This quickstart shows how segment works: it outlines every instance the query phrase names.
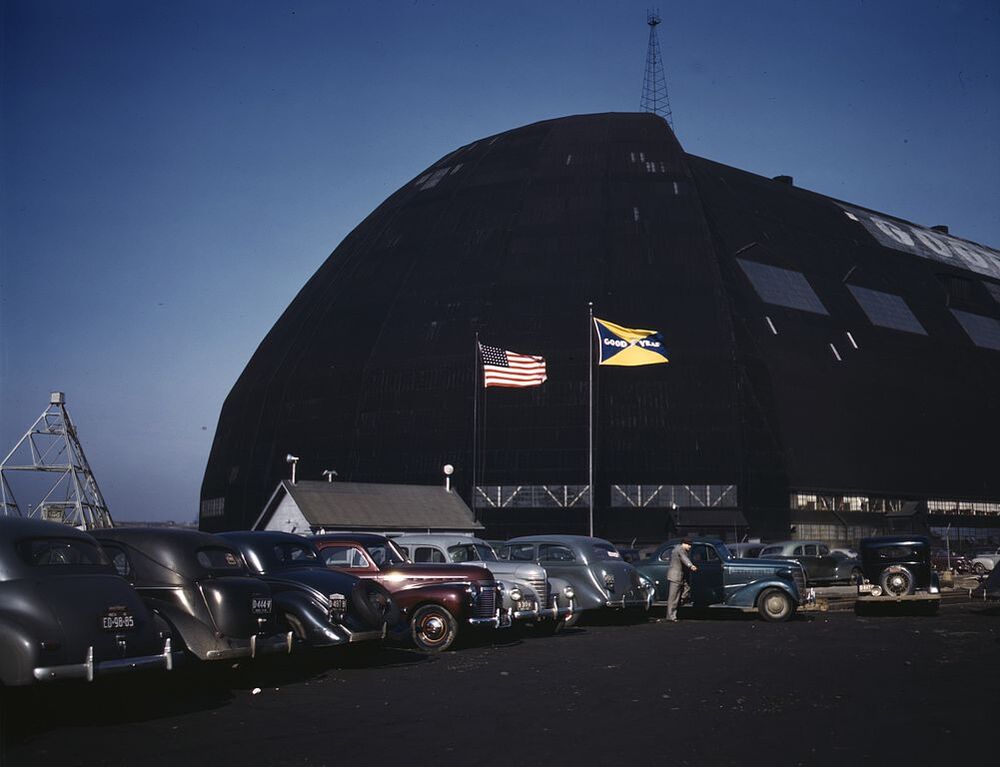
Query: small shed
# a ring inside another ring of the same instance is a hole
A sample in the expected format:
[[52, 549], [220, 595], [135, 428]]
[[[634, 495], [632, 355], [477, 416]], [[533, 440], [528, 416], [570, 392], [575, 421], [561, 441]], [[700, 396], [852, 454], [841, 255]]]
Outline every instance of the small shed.
[[290, 482], [284, 479], [276, 488], [253, 526], [254, 530], [273, 530], [299, 533], [327, 531], [370, 531], [392, 533], [417, 532], [470, 532], [484, 529], [459, 494], [439, 486], [311, 481]]

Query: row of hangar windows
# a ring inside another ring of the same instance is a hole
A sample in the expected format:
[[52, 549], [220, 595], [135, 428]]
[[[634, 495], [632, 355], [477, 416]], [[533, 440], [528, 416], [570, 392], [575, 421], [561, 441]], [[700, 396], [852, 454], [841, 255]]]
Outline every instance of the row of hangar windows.
[[[721, 508], [732, 509], [738, 506], [737, 488], [735, 484], [708, 485], [616, 484], [611, 486], [610, 501], [611, 507], [626, 508], [676, 509]], [[494, 485], [476, 487], [474, 507], [479, 509], [530, 508], [587, 508], [590, 503], [590, 489], [588, 485]]]
[[[802, 273], [753, 261], [737, 258], [737, 262], [760, 298], [766, 303], [823, 315], [830, 315], [806, 278]], [[902, 297], [882, 291], [849, 284], [847, 287], [873, 325], [915, 334], [927, 335], [927, 331]], [[974, 344], [982, 348], [1000, 351], [1000, 320], [950, 307], [951, 312], [961, 325]], [[1000, 285], [984, 282], [986, 288], [1000, 304]], [[772, 332], [777, 332], [771, 324]]]

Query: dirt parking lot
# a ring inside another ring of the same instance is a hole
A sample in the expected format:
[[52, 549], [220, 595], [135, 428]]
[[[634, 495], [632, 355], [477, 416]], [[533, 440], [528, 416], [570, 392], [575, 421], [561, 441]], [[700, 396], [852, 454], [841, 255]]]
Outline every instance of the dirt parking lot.
[[4, 763], [11, 765], [355, 765], [398, 760], [412, 764], [604, 764], [634, 761], [688, 765], [957, 764], [974, 757], [992, 763], [997, 752], [989, 742], [997, 716], [1000, 673], [1000, 611], [969, 603], [944, 605], [937, 617], [881, 615], [860, 618], [849, 612], [811, 613], [786, 624], [769, 624], [740, 615], [688, 615], [679, 624], [586, 625], [551, 638], [504, 636], [502, 643], [486, 641], [435, 657], [394, 649], [368, 657], [327, 656], [177, 672], [171, 677], [119, 678], [108, 684], [43, 689], [4, 697]]

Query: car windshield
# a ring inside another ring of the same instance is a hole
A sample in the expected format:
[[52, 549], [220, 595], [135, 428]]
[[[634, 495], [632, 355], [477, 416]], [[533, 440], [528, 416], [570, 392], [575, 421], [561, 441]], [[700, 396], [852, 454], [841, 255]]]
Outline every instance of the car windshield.
[[610, 543], [597, 543], [592, 546], [593, 560], [598, 561], [621, 558], [619, 553]]
[[290, 567], [304, 565], [316, 565], [320, 564], [318, 556], [311, 547], [295, 542], [282, 542], [277, 544], [273, 547], [273, 551], [276, 562], [283, 567]]
[[68, 538], [37, 538], [20, 542], [18, 546], [19, 553], [26, 563], [33, 566], [56, 566], [67, 565], [107, 567], [112, 564], [102, 549], [87, 540]]
[[449, 557], [453, 563], [461, 563], [473, 561], [497, 561], [497, 557], [491, 548], [485, 544], [473, 543], [471, 544], [465, 544], [455, 545], [448, 548]]

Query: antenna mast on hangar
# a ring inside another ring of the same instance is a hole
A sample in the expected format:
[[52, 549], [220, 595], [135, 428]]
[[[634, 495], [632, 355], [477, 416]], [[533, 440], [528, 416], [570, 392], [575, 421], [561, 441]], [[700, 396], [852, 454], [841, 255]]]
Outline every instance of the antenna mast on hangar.
[[663, 117], [673, 129], [672, 114], [667, 89], [665, 76], [656, 27], [662, 22], [658, 10], [647, 12], [647, 23], [650, 29], [642, 96], [640, 106], [640, 111], [649, 112]]
[[[88, 529], [113, 527], [113, 521], [88, 463], [65, 405], [65, 395], [61, 392], [51, 392], [49, 405], [0, 464], [0, 516], [24, 516], [65, 523]], [[34, 507], [29, 506], [27, 515], [19, 508], [9, 481], [11, 472], [34, 473], [35, 487], [43, 491], [48, 483], [42, 479], [48, 474], [51, 485]]]

